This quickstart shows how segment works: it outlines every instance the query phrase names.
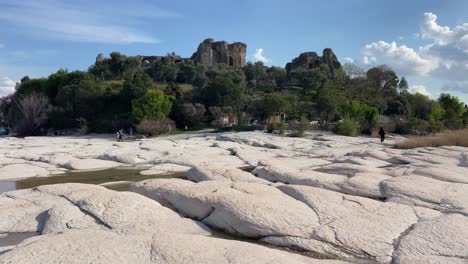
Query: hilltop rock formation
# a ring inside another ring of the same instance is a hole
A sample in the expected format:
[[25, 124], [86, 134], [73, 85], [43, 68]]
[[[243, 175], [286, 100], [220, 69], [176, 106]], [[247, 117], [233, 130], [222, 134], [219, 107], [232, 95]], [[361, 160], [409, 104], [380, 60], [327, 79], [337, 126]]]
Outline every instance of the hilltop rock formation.
[[319, 67], [323, 64], [328, 65], [331, 74], [334, 74], [335, 70], [340, 69], [341, 65], [336, 56], [330, 48], [323, 49], [323, 56], [318, 56], [317, 52], [309, 52], [301, 53], [298, 57], [293, 59], [292, 62], [286, 64], [286, 68], [287, 72], [299, 68], [307, 69], [311, 69]]
[[203, 41], [198, 47], [197, 51], [192, 55], [191, 59], [203, 64], [208, 65], [212, 65], [220, 63], [224, 63], [231, 66], [242, 67], [245, 65], [246, 59], [246, 51], [247, 45], [241, 42], [237, 42], [230, 44], [224, 41], [216, 41], [215, 43], [213, 39], [208, 38]]

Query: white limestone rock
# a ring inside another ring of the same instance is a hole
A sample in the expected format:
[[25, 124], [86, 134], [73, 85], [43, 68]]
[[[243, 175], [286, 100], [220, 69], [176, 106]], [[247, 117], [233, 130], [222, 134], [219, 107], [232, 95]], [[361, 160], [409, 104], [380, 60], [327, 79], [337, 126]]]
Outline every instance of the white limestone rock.
[[422, 263], [453, 263], [457, 264], [468, 263], [468, 217], [457, 214], [447, 214], [439, 217], [435, 219], [418, 223], [397, 242], [398, 247], [394, 255], [394, 263], [400, 264], [407, 263], [411, 264]]
[[284, 194], [274, 187], [258, 183], [207, 181], [196, 183], [189, 182], [185, 183], [181, 180], [162, 180], [156, 179], [135, 183], [130, 190], [145, 195], [149, 193], [158, 193], [150, 196], [162, 204], [168, 204], [184, 215], [201, 221], [209, 226], [223, 230], [228, 233], [245, 237], [257, 238], [272, 235], [287, 235], [303, 237], [308, 237], [312, 234], [313, 228], [319, 224], [316, 214], [304, 204]]
[[192, 181], [196, 182], [207, 181], [217, 181], [240, 182], [249, 182], [267, 184], [272, 184], [269, 181], [256, 177], [252, 174], [248, 172], [235, 168], [228, 168], [216, 166], [195, 166], [190, 169], [187, 173], [187, 178]]
[[140, 174], [143, 175], [154, 175], [167, 174], [180, 172], [184, 172], [188, 171], [191, 167], [187, 166], [185, 166], [169, 163], [161, 163], [163, 164], [158, 164], [151, 167], [146, 170], [141, 171]]
[[414, 205], [422, 206], [446, 212], [456, 212], [468, 215], [468, 184], [460, 184], [441, 181], [426, 177], [413, 175], [411, 176], [406, 176], [398, 177], [382, 182], [382, 189], [383, 195], [392, 201]]
[[142, 264], [165, 263], [169, 264], [188, 263], [278, 263], [340, 264], [345, 262], [333, 260], [324, 260], [314, 259], [262, 246], [244, 242], [192, 235], [179, 235], [168, 232], [164, 233], [152, 233], [136, 235], [123, 235], [112, 232], [88, 229], [53, 235], [46, 235], [26, 240], [16, 247], [0, 256], [0, 262], [7, 264], [19, 263], [26, 264], [66, 263], [73, 264], [84, 263], [105, 264], [109, 263], [118, 264], [137, 263]]

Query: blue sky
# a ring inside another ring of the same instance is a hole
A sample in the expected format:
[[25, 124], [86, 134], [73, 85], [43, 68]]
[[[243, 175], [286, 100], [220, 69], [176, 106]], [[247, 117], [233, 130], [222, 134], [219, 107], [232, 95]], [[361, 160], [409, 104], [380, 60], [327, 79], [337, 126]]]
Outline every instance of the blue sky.
[[323, 1], [301, 0], [276, 1], [258, 0], [217, 1], [211, 0], [136, 1], [44, 0], [0, 0], [0, 95], [11, 92], [15, 82], [25, 75], [36, 77], [46, 76], [60, 68], [85, 70], [92, 64], [98, 53], [108, 54], [114, 50], [127, 54], [161, 55], [174, 51], [184, 57], [189, 57], [203, 39], [210, 37], [217, 40], [242, 41], [248, 45], [248, 61], [264, 60], [267, 65], [283, 66], [300, 53], [306, 51], [321, 51], [328, 47], [332, 48], [342, 62], [351, 61], [366, 69], [375, 65], [386, 64], [395, 69], [399, 74], [407, 77], [413, 90], [427, 93], [436, 98], [442, 91], [449, 91], [468, 102], [468, 1], [462, 0], [439, 1], [433, 0], [391, 0], [333, 0]]

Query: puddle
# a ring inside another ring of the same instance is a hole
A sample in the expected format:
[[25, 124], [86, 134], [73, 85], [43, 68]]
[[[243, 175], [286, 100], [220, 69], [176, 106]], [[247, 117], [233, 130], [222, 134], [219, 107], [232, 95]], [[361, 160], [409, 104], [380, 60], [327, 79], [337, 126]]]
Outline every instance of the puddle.
[[133, 169], [124, 169], [112, 168], [114, 169], [109, 169], [97, 171], [75, 172], [69, 172], [59, 175], [47, 177], [35, 177], [10, 181], [0, 181], [0, 193], [3, 192], [15, 190], [32, 188], [43, 185], [63, 183], [82, 183], [99, 185], [100, 184], [114, 182], [120, 182], [115, 184], [106, 184], [106, 188], [119, 191], [127, 191], [131, 182], [135, 182], [148, 179], [161, 178], [184, 178], [187, 172], [177, 172], [168, 174], [152, 175], [141, 175], [139, 174], [141, 170]]

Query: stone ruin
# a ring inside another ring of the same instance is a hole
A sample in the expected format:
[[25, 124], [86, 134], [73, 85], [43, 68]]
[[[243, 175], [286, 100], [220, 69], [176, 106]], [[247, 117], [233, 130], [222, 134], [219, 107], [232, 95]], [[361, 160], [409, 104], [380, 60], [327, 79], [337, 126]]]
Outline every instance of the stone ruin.
[[247, 45], [241, 42], [237, 42], [230, 44], [225, 41], [215, 41], [209, 38], [200, 43], [197, 50], [192, 56], [191, 59], [203, 64], [208, 65], [212, 65], [220, 63], [224, 63], [231, 66], [239, 67], [243, 67], [246, 62], [246, 53]]
[[323, 49], [323, 56], [318, 56], [317, 52], [309, 52], [301, 53], [298, 57], [293, 59], [292, 62], [286, 64], [286, 71], [289, 72], [292, 70], [299, 68], [306, 69], [310, 69], [317, 68], [324, 64], [328, 65], [331, 74], [333, 75], [335, 71], [342, 67], [336, 56], [330, 48]]

